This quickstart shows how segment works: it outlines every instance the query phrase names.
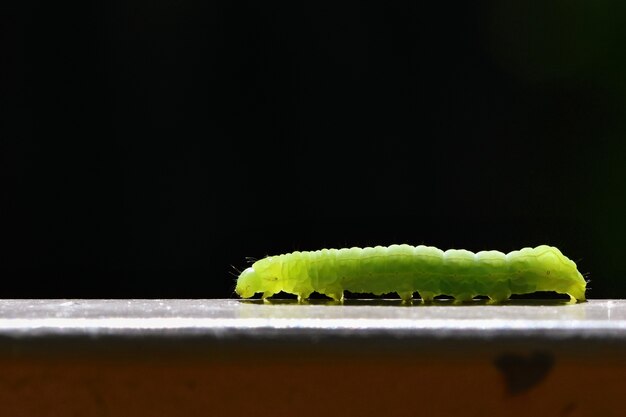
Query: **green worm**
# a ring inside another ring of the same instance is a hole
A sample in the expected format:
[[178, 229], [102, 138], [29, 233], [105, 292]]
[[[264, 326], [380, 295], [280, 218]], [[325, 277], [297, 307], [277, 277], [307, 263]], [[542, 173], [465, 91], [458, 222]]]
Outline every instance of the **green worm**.
[[449, 249], [445, 251], [429, 246], [401, 245], [381, 246], [360, 248], [326, 249], [315, 251], [305, 251], [267, 257], [257, 261], [238, 276], [235, 292], [243, 298], [249, 298], [260, 292], [265, 299], [281, 291], [297, 295], [299, 300], [306, 299], [315, 291], [337, 300], [343, 300], [344, 291], [379, 295], [395, 292], [405, 301], [411, 300], [415, 291], [425, 302], [439, 295], [451, 296], [460, 301], [468, 301], [479, 295], [486, 296], [495, 301], [504, 301], [514, 294], [525, 294], [540, 291], [552, 291], [569, 295], [572, 300], [585, 301], [586, 282], [575, 263], [562, 254], [558, 248], [545, 245], [513, 251], [506, 254], [493, 250], [474, 253], [466, 250]]

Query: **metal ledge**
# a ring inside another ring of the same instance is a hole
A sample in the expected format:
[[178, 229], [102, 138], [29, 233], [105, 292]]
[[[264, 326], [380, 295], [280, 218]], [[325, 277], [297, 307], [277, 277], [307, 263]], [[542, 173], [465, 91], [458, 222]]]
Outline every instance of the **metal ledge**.
[[[455, 341], [463, 340], [465, 348], [474, 344], [484, 348], [484, 344], [518, 346], [522, 343], [537, 346], [556, 345], [587, 352], [593, 346], [626, 348], [626, 300], [594, 300], [574, 304], [560, 300], [512, 300], [506, 303], [494, 305], [482, 300], [461, 304], [446, 300], [425, 304], [418, 301], [408, 305], [396, 300], [348, 300], [341, 304], [317, 299], [302, 305], [293, 300], [266, 301], [225, 299], [109, 300], [75, 300], [0, 300], [0, 339], [13, 345], [39, 339], [102, 342], [115, 339], [165, 344], [168, 340], [178, 342], [182, 339], [204, 345], [232, 344], [241, 347], [265, 343], [288, 348], [289, 343], [304, 344], [329, 342], [330, 347], [357, 343], [364, 348], [382, 345], [399, 349], [421, 347], [433, 350], [456, 345]], [[363, 345], [364, 338], [370, 343]]]

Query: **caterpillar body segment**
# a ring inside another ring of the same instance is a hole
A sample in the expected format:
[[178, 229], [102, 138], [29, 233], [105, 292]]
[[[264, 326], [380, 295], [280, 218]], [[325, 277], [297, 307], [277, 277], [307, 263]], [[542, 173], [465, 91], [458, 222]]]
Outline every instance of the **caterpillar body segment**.
[[404, 300], [410, 300], [417, 291], [423, 300], [430, 300], [439, 295], [451, 296], [460, 301], [470, 300], [478, 295], [487, 296], [495, 301], [504, 301], [514, 294], [525, 294], [540, 291], [552, 291], [569, 295], [572, 300], [585, 301], [586, 281], [577, 269], [576, 264], [565, 256], [555, 247], [543, 245], [535, 248], [526, 248], [506, 254], [493, 250], [475, 253], [465, 250], [450, 249], [445, 251], [429, 246], [402, 245], [380, 246], [362, 248], [326, 249], [315, 251], [306, 251], [267, 257], [256, 262], [240, 274], [235, 290], [242, 298], [248, 298], [260, 292], [265, 299], [281, 291], [297, 295], [299, 299], [307, 299], [314, 291], [340, 301], [345, 291], [378, 295], [395, 292]]

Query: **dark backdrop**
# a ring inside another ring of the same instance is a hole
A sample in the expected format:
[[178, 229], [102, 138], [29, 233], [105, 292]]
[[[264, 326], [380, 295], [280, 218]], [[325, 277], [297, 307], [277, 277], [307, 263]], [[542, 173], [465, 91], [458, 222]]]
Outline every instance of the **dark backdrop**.
[[405, 242], [477, 250], [494, 248], [506, 251], [545, 243], [559, 246], [592, 280], [590, 298], [626, 297], [626, 88], [625, 7], [623, 2], [500, 2], [374, 2], [292, 3], [128, 0], [120, 2], [8, 2], [2, 5], [2, 61], [0, 71], [3, 134], [2, 141], [1, 275], [0, 297], [233, 297], [235, 270], [246, 267], [246, 258], [298, 250]]

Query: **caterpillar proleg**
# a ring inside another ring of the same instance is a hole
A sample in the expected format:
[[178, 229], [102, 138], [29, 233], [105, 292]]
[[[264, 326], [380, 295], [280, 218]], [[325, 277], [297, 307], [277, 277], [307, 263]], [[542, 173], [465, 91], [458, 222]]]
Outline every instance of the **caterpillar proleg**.
[[260, 292], [265, 299], [281, 291], [297, 295], [299, 299], [307, 299], [313, 291], [342, 301], [344, 291], [379, 295], [395, 292], [404, 300], [410, 300], [416, 291], [425, 302], [439, 295], [451, 296], [460, 301], [466, 301], [480, 295], [486, 296], [495, 301], [504, 301], [514, 294], [525, 294], [540, 291], [552, 291], [569, 295], [572, 300], [585, 301], [586, 282], [573, 261], [564, 256], [558, 248], [545, 245], [513, 251], [506, 254], [493, 250], [474, 253], [466, 250], [451, 249], [444, 251], [434, 247], [403, 245], [380, 246], [360, 248], [326, 249], [315, 251], [305, 251], [267, 257], [257, 261], [238, 276], [235, 292], [243, 298], [248, 298]]

